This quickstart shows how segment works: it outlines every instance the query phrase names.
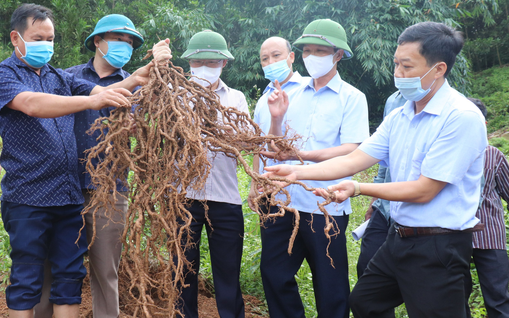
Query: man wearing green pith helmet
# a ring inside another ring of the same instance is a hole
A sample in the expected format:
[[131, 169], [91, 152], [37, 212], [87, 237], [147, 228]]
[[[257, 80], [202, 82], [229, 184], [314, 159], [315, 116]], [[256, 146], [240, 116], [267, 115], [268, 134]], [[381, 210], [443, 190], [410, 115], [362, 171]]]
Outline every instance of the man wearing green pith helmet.
[[[299, 156], [305, 161], [305, 165], [310, 165], [352, 152], [369, 134], [367, 101], [364, 94], [341, 79], [336, 69], [339, 61], [351, 59], [354, 55], [347, 43], [346, 33], [340, 24], [329, 19], [320, 19], [310, 23], [293, 45], [302, 51], [302, 55], [307, 71], [312, 78], [301, 86], [293, 95], [290, 108], [286, 94], [277, 83], [275, 91], [267, 98], [272, 121], [270, 134], [282, 135], [287, 126], [303, 138], [299, 146]], [[316, 196], [297, 185], [291, 185], [287, 187], [291, 197], [291, 206], [299, 211], [300, 219], [298, 231], [291, 255], [287, 253], [288, 242], [294, 227], [294, 215], [289, 213], [273, 222], [267, 222], [261, 229], [262, 244], [261, 271], [264, 289], [271, 318], [305, 318], [304, 309], [295, 279], [295, 275], [305, 259], [311, 267], [318, 318], [337, 318], [349, 316], [348, 296], [350, 291], [348, 273], [348, 264], [345, 233], [352, 208], [348, 200], [339, 204], [330, 204], [325, 207], [340, 231], [338, 235], [334, 236], [329, 240], [324, 233], [326, 218], [318, 209]], [[295, 155], [289, 154], [275, 156], [275, 152], [267, 152], [266, 155], [292, 165], [300, 164]], [[340, 181], [306, 181], [309, 186], [315, 188], [325, 188]], [[278, 207], [270, 207], [270, 213], [277, 213]]]
[[[208, 236], [216, 301], [220, 318], [244, 318], [244, 304], [239, 281], [243, 242], [244, 228], [242, 208], [242, 201], [239, 193], [236, 172], [237, 160], [228, 157], [222, 153], [209, 154], [209, 161], [212, 166], [204, 188], [200, 192], [189, 188], [187, 197], [191, 200], [188, 208], [194, 217], [191, 227], [194, 242], [198, 243], [192, 248], [187, 249], [186, 257], [193, 265], [192, 271], [187, 273], [185, 281], [190, 287], [183, 288], [179, 308], [186, 318], [198, 318], [198, 308], [197, 304], [198, 290], [198, 275], [200, 262], [199, 245], [202, 229], [205, 224]], [[189, 61], [192, 80], [210, 89], [219, 96], [222, 105], [228, 107], [234, 107], [243, 112], [249, 113], [247, 103], [243, 93], [227, 86], [220, 78], [221, 73], [228, 61], [234, 59], [227, 46], [225, 39], [219, 34], [209, 30], [196, 33], [191, 39], [187, 49], [181, 57]], [[206, 216], [203, 200], [207, 203], [208, 211]]]

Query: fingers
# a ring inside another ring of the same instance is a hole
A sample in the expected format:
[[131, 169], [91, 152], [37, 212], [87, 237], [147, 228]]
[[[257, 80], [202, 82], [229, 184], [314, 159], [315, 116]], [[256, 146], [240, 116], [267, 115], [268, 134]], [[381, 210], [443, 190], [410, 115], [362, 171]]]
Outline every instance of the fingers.
[[158, 63], [162, 63], [166, 62], [167, 63], [172, 57], [171, 50], [169, 47], [170, 40], [168, 38], [164, 40], [162, 40], [153, 46], [152, 53], [154, 57], [154, 58]]
[[275, 152], [267, 151], [260, 151], [260, 154], [270, 159], [275, 159], [276, 155], [276, 153]]
[[128, 90], [121, 88], [116, 88], [118, 89], [113, 89], [104, 91], [100, 97], [103, 99], [103, 104], [102, 102], [103, 107], [107, 107], [111, 106], [116, 107], [129, 107], [131, 106], [130, 102], [127, 98], [127, 96], [131, 96], [132, 95]]
[[282, 91], [280, 84], [278, 80], [275, 80], [274, 84], [274, 88], [275, 87], [277, 91]]
[[127, 97], [132, 96], [132, 93], [128, 90], [124, 88], [116, 88], [112, 89], [112, 90], [118, 93], [122, 94], [122, 95]]

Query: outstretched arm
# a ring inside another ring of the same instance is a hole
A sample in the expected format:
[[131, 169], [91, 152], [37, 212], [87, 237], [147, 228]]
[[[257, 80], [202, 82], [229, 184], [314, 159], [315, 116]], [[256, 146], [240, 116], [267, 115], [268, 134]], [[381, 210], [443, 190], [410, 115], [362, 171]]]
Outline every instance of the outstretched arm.
[[6, 106], [14, 110], [20, 111], [32, 117], [47, 118], [55, 118], [81, 111], [87, 109], [92, 109], [99, 110], [105, 107], [130, 107], [130, 104], [126, 97], [132, 95], [128, 90], [121, 88], [107, 90], [93, 96], [62, 96], [50, 94], [34, 92], [24, 92], [20, 93], [10, 102]]

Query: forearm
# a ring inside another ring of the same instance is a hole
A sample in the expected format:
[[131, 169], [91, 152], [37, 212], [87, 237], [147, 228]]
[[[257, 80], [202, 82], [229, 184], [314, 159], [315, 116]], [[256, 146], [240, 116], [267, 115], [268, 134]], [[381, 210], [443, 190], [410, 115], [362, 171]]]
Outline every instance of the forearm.
[[345, 143], [340, 146], [323, 149], [318, 150], [306, 151], [300, 151], [299, 154], [303, 160], [308, 161], [316, 162], [320, 162], [340, 156], [346, 155], [354, 151], [359, 145], [355, 143]]
[[9, 108], [20, 111], [32, 117], [45, 118], [54, 118], [63, 116], [78, 112], [89, 108], [91, 101], [88, 96], [62, 96], [43, 93], [31, 93], [22, 93], [17, 96], [8, 105]]
[[418, 203], [426, 203], [430, 201], [442, 190], [446, 183], [426, 178], [422, 176], [417, 180], [401, 182], [381, 183], [360, 183], [360, 188], [361, 194], [390, 201], [396, 201]]
[[124, 88], [131, 92], [138, 86], [141, 85], [136, 80], [136, 76], [132, 75], [134, 76], [129, 76], [129, 77], [120, 82], [115, 83], [111, 85], [104, 87], [98, 85], [94, 87], [95, 88], [91, 91], [90, 95], [94, 95], [102, 92], [109, 89], [118, 88]]
[[268, 134], [276, 136], [283, 136], [282, 127], [282, 118], [276, 118], [272, 117], [271, 120], [271, 125]]
[[351, 176], [370, 167], [378, 162], [379, 160], [368, 155], [364, 152], [358, 149], [357, 149], [347, 155], [336, 157], [316, 164], [306, 165], [301, 165], [291, 166], [294, 170], [298, 180], [333, 180]]

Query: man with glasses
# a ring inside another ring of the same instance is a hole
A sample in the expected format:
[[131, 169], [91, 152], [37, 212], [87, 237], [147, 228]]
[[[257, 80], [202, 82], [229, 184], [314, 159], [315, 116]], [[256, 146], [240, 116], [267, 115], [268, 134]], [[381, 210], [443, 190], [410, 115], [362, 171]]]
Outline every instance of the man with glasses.
[[[186, 276], [185, 283], [190, 286], [182, 289], [180, 309], [186, 318], [198, 318], [198, 277], [200, 261], [199, 245], [203, 226], [205, 225], [208, 237], [216, 301], [220, 317], [244, 318], [244, 304], [239, 281], [243, 242], [244, 228], [242, 208], [242, 202], [238, 189], [236, 170], [237, 164], [236, 159], [230, 158], [223, 153], [209, 154], [211, 169], [204, 188], [200, 191], [187, 189], [190, 202], [188, 209], [193, 215], [191, 229], [195, 246], [187, 249], [186, 258], [193, 264]], [[248, 114], [248, 106], [243, 93], [227, 86], [220, 78], [221, 73], [228, 61], [235, 59], [228, 50], [225, 39], [219, 34], [209, 30], [196, 33], [191, 39], [187, 50], [181, 57], [189, 60], [193, 80], [214, 92], [219, 96], [221, 104], [226, 107], [233, 107]], [[208, 207], [207, 213], [204, 207], [204, 202]]]
[[[353, 54], [347, 43], [346, 33], [340, 24], [329, 19], [322, 19], [311, 22], [293, 45], [302, 50], [302, 55], [307, 71], [312, 78], [302, 85], [293, 95], [293, 99], [288, 104], [288, 97], [284, 97], [285, 103], [276, 103], [277, 98], [287, 94], [277, 84], [276, 89], [268, 99], [268, 104], [272, 119], [271, 134], [282, 135], [286, 125], [302, 138], [299, 154], [307, 166], [338, 156], [347, 155], [357, 148], [360, 143], [369, 136], [367, 101], [364, 94], [341, 79], [337, 71], [337, 65], [340, 61], [352, 58]], [[300, 217], [299, 227], [291, 255], [287, 254], [287, 246], [294, 227], [294, 216], [290, 213], [276, 219], [274, 223], [268, 222], [261, 229], [262, 244], [261, 271], [264, 289], [271, 317], [305, 318], [305, 314], [295, 277], [305, 258], [311, 267], [318, 317], [349, 317], [348, 297], [350, 293], [345, 231], [348, 224], [348, 216], [352, 211], [349, 200], [339, 204], [330, 204], [326, 207], [328, 214], [332, 217], [340, 232], [330, 240], [325, 235], [323, 231], [326, 219], [318, 209], [316, 197], [299, 186], [292, 185], [288, 187], [291, 198], [291, 206], [299, 211]], [[319, 188], [327, 187], [341, 180], [327, 181], [305, 181], [309, 186]], [[292, 165], [301, 165], [294, 155], [281, 155], [275, 158]], [[277, 207], [271, 207], [271, 213], [277, 213]], [[265, 153], [271, 158], [276, 153]]]
[[[88, 251], [94, 317], [116, 318], [119, 314], [118, 272], [122, 246], [121, 239], [124, 228], [128, 204], [127, 200], [128, 190], [121, 182], [117, 180], [117, 191], [121, 194], [111, 199], [115, 204], [116, 211], [107, 215], [108, 210], [98, 207], [95, 216], [92, 212], [85, 214], [87, 241], [91, 242], [95, 232], [95, 241]], [[130, 19], [122, 15], [116, 14], [111, 14], [100, 19], [94, 30], [87, 38], [84, 44], [87, 49], [96, 53], [87, 63], [71, 67], [65, 70], [78, 78], [87, 80], [100, 86], [106, 86], [122, 81], [131, 75], [121, 68], [131, 59], [133, 50], [139, 49], [145, 41]], [[85, 110], [75, 114], [74, 127], [78, 152], [78, 175], [82, 193], [85, 199], [85, 207], [91, 201], [94, 191], [90, 176], [86, 171], [86, 150], [96, 146], [101, 133], [97, 131], [90, 135], [86, 133], [97, 118], [108, 117], [114, 108], [110, 107], [99, 110]], [[49, 266], [45, 266], [45, 282], [41, 301], [35, 308], [35, 318], [51, 317], [52, 305], [48, 300], [52, 279]], [[154, 48], [159, 59], [163, 59], [161, 49], [168, 45], [166, 41], [161, 41]], [[171, 58], [170, 50], [166, 47], [165, 58]], [[97, 165], [100, 160], [94, 159], [93, 164]]]

